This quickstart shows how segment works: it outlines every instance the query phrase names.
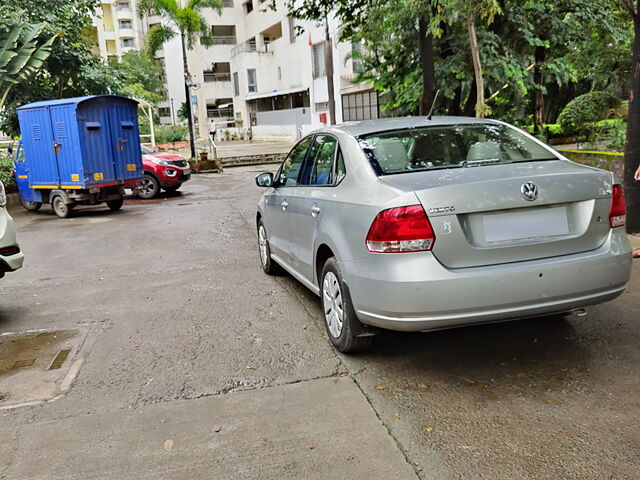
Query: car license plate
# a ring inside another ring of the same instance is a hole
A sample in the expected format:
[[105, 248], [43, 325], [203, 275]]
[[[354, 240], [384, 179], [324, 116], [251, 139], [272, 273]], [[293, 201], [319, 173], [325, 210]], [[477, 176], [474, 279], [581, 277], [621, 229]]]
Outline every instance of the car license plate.
[[190, 175], [191, 173], [191, 172], [190, 168], [186, 168], [185, 170], [184, 168], [183, 175]]
[[496, 242], [565, 235], [569, 234], [569, 230], [566, 207], [556, 207], [510, 213], [489, 215], [483, 216], [485, 238], [487, 242]]

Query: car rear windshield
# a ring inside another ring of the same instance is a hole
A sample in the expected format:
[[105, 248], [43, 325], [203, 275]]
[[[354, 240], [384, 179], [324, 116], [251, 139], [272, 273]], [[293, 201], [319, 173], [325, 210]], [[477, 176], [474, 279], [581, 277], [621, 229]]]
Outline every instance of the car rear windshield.
[[448, 168], [468, 167], [508, 163], [559, 159], [554, 154], [531, 139], [512, 128], [497, 124], [472, 124], [425, 127], [382, 132], [359, 137], [360, 144], [374, 168], [379, 175]]

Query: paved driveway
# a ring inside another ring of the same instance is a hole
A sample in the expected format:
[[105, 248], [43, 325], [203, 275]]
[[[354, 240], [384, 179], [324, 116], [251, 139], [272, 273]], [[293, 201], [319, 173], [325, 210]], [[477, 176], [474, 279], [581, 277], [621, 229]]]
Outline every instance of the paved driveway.
[[[333, 352], [325, 338], [318, 300], [289, 276], [267, 277], [260, 270], [254, 230], [254, 205], [260, 193], [252, 181], [260, 167], [229, 169], [223, 174], [199, 176], [184, 187], [184, 193], [152, 201], [130, 201], [116, 215], [101, 207], [80, 209], [75, 219], [60, 220], [47, 208], [36, 214], [16, 213], [19, 237], [28, 257], [23, 270], [0, 280], [0, 334], [0, 343], [18, 341], [17, 333], [65, 332], [41, 355], [54, 355], [70, 339], [69, 356], [56, 377], [46, 366], [29, 370], [29, 355], [17, 358], [18, 366], [0, 377], [0, 478], [244, 478], [603, 479], [637, 479], [640, 468], [640, 262], [636, 262], [630, 290], [614, 302], [591, 309], [588, 316], [565, 319], [541, 319], [423, 334], [383, 333], [368, 352], [351, 358]], [[25, 374], [23, 385], [46, 383], [41, 397], [21, 398], [25, 392], [7, 380]], [[31, 366], [49, 364], [37, 358]], [[30, 399], [30, 404], [6, 409]]]

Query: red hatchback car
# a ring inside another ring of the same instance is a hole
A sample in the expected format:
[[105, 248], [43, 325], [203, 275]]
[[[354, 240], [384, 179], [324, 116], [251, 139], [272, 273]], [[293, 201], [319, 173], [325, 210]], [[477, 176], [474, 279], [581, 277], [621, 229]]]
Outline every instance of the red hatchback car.
[[145, 199], [150, 199], [156, 197], [162, 188], [168, 192], [173, 192], [178, 190], [184, 182], [190, 180], [191, 172], [188, 162], [180, 155], [168, 153], [155, 152], [147, 146], [142, 145], [142, 160], [144, 172], [142, 180], [137, 192], [139, 197]]

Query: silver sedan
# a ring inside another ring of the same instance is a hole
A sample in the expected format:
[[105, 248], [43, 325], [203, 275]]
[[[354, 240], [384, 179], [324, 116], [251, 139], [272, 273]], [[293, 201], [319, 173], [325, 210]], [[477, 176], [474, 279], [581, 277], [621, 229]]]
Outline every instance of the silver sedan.
[[261, 262], [265, 272], [272, 274], [282, 267], [321, 298], [328, 337], [338, 350], [346, 352], [368, 347], [379, 328], [406, 331], [425, 331], [536, 316], [566, 313], [613, 299], [623, 292], [631, 274], [631, 251], [624, 227], [626, 210], [622, 188], [613, 173], [573, 163], [538, 140], [503, 122], [453, 117], [417, 117], [380, 120], [328, 127], [305, 137], [296, 144], [276, 173], [258, 174], [255, 182], [266, 190], [257, 207], [257, 224]]

